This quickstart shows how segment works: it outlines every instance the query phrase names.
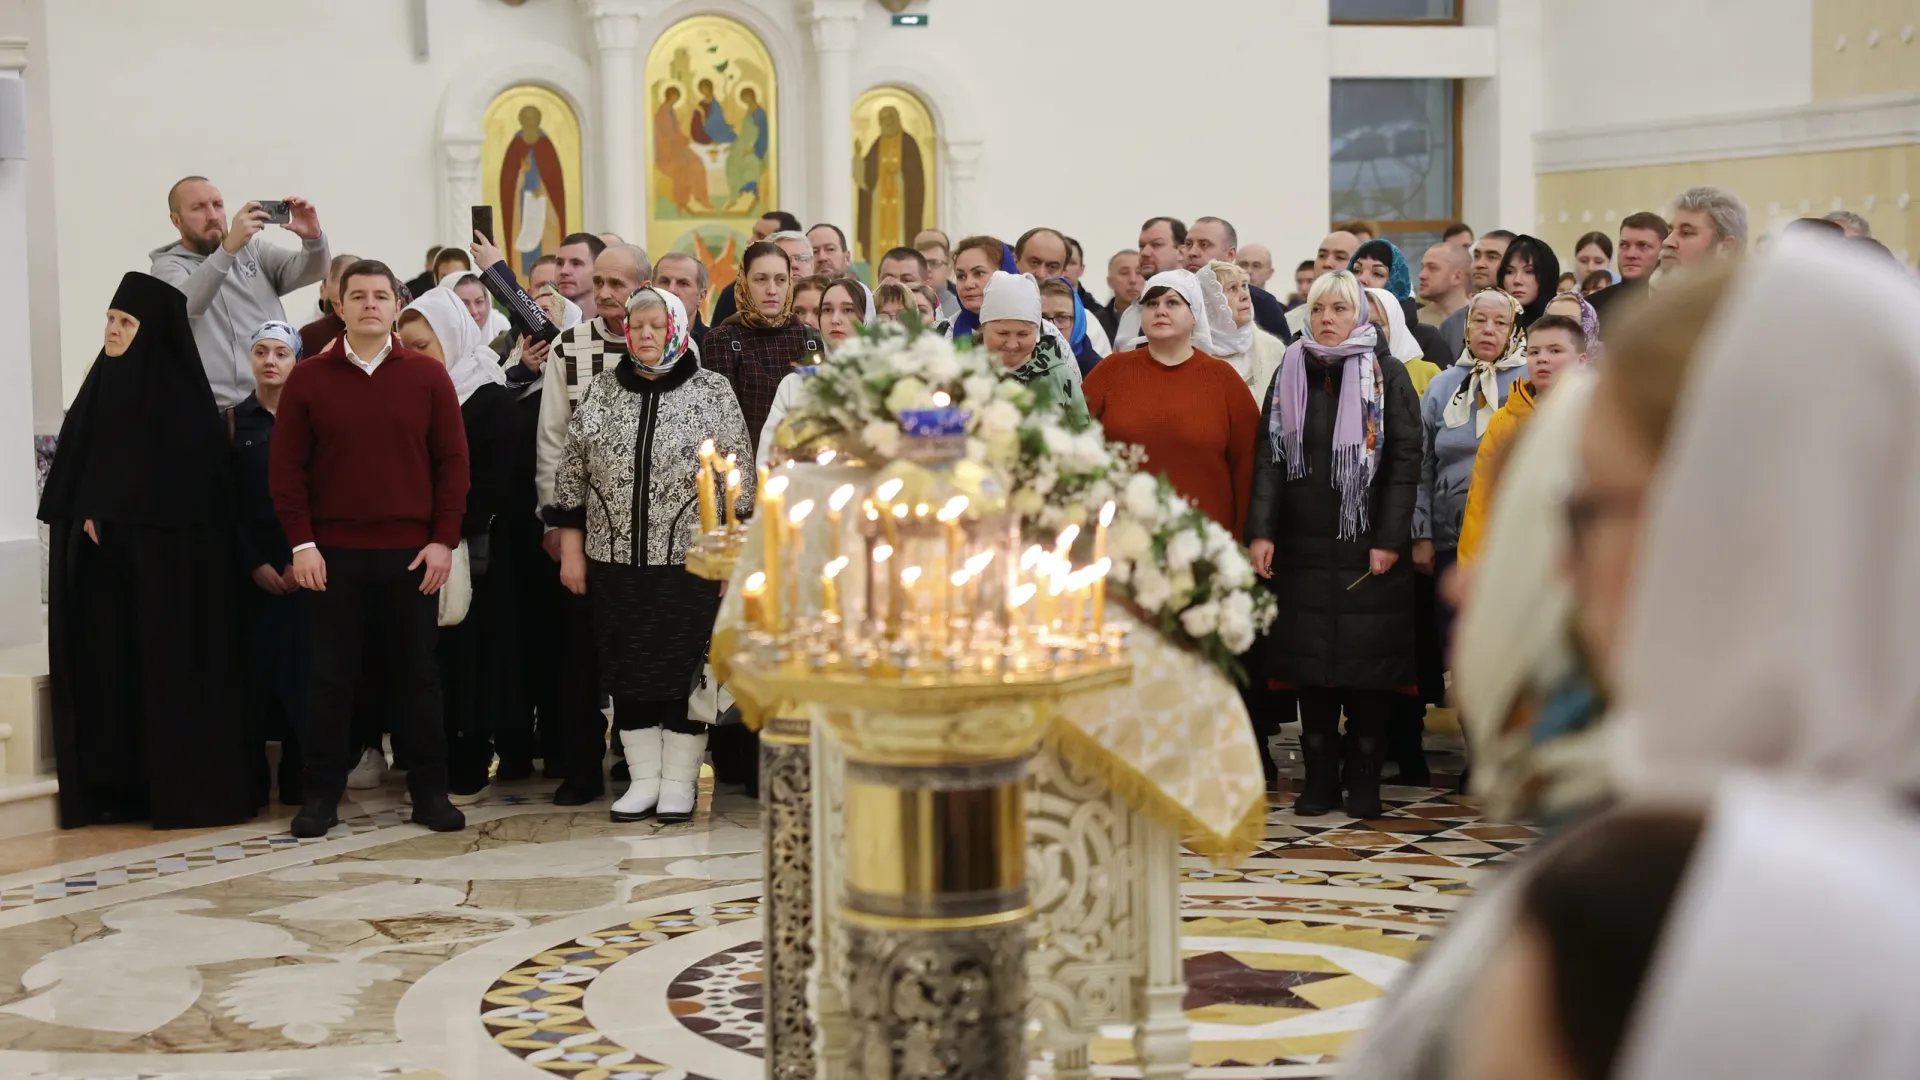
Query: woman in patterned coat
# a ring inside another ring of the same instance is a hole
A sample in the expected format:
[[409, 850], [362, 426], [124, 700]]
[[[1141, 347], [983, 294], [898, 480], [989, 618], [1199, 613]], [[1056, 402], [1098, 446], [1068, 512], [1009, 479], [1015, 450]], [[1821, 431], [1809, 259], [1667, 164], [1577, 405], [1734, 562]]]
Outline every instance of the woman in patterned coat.
[[593, 593], [594, 632], [603, 688], [614, 700], [615, 722], [629, 767], [630, 787], [612, 807], [613, 821], [634, 821], [657, 814], [664, 823], [691, 819], [707, 726], [688, 717], [688, 699], [705, 657], [720, 599], [719, 584], [697, 578], [684, 570], [687, 546], [698, 525], [696, 474], [699, 445], [711, 438], [722, 456], [733, 454], [741, 464], [743, 487], [736, 510], [744, 517], [752, 510], [754, 472], [747, 428], [734, 392], [725, 377], [702, 368], [689, 345], [689, 320], [679, 298], [661, 290], [643, 287], [628, 300], [627, 358], [593, 380], [570, 418], [568, 443], [556, 477], [556, 503], [543, 512], [562, 534], [561, 582], [575, 594]]

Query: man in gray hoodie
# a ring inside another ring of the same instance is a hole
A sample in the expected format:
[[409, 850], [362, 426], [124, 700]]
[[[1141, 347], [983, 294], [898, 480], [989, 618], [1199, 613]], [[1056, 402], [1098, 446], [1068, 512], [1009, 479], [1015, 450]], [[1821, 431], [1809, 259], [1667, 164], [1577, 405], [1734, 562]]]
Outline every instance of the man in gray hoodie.
[[269, 320], [286, 320], [280, 296], [324, 279], [330, 254], [313, 205], [304, 199], [288, 197], [291, 220], [285, 227], [303, 241], [298, 251], [258, 242], [268, 214], [258, 202], [249, 202], [235, 214], [229, 227], [221, 192], [205, 177], [193, 176], [178, 181], [168, 193], [170, 218], [181, 239], [151, 252], [151, 273], [184, 292], [196, 343], [219, 408], [233, 408], [255, 390], [248, 350], [254, 330]]

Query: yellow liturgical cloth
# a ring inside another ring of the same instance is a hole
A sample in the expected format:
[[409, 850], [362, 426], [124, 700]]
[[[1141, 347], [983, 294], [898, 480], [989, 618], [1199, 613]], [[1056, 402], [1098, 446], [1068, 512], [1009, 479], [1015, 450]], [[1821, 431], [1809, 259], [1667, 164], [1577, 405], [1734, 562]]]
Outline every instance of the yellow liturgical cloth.
[[[1265, 783], [1257, 746], [1243, 702], [1231, 681], [1206, 659], [1167, 640], [1117, 605], [1109, 608], [1109, 620], [1128, 626], [1127, 648], [1135, 669], [1131, 684], [1072, 696], [1059, 703], [1047, 743], [1065, 758], [1098, 775], [1133, 808], [1178, 832], [1188, 847], [1220, 863], [1237, 863], [1257, 848], [1266, 814]], [[727, 661], [738, 647], [742, 626], [741, 581], [762, 565], [762, 520], [753, 521], [715, 625], [710, 663], [723, 683], [728, 679]], [[818, 610], [821, 568], [834, 556], [827, 519], [817, 508], [804, 524], [805, 543], [800, 563], [780, 568], [781, 589], [801, 588], [801, 610]], [[820, 509], [840, 485], [852, 483], [862, 490], [871, 475], [868, 469], [809, 465], [780, 470], [789, 480], [785, 506], [810, 498]], [[737, 686], [731, 688], [749, 725], [757, 730], [767, 715], [801, 715], [794, 703], [753, 701]], [[846, 507], [839, 551], [857, 563], [866, 556], [858, 534], [858, 500]], [[842, 579], [843, 609], [858, 616], [865, 608], [864, 574], [850, 574]]]

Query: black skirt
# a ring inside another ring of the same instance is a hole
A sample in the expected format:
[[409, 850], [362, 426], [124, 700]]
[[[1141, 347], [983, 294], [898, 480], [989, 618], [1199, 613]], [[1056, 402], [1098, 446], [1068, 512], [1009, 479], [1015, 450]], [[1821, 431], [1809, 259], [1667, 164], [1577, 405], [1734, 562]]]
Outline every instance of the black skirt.
[[705, 660], [720, 602], [719, 583], [693, 576], [681, 564], [639, 567], [589, 560], [587, 573], [602, 691], [617, 699], [662, 700], [686, 697], [690, 692]]

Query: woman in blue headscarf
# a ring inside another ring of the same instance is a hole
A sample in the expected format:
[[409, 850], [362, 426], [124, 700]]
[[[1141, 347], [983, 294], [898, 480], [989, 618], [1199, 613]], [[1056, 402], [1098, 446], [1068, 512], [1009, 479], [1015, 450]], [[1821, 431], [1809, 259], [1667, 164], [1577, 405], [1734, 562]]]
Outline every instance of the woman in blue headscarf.
[[1077, 290], [1069, 278], [1059, 277], [1040, 282], [1040, 295], [1043, 319], [1058, 328], [1068, 343], [1074, 359], [1083, 377], [1103, 358], [1091, 344], [1088, 334], [1088, 317]]
[[1010, 247], [992, 236], [979, 235], [965, 238], [954, 248], [951, 281], [963, 308], [950, 327], [950, 337], [956, 342], [968, 339], [980, 326], [979, 312], [987, 286], [996, 271], [1016, 275], [1020, 273]]
[[1412, 271], [1402, 252], [1391, 242], [1384, 239], [1372, 239], [1361, 245], [1350, 261], [1349, 267], [1366, 289], [1384, 289], [1400, 302], [1406, 326], [1420, 347], [1422, 354], [1438, 363], [1452, 354], [1439, 330], [1420, 321], [1418, 307], [1414, 298]]

